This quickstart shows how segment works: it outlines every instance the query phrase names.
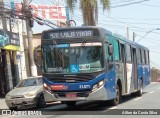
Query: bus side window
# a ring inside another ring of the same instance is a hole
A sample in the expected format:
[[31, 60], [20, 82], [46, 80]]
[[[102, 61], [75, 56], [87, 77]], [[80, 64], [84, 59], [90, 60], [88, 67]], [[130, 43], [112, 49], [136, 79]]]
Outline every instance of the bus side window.
[[136, 51], [137, 63], [137, 64], [141, 64], [141, 58], [140, 49], [137, 49]]
[[145, 52], [146, 62], [147, 66], [149, 64], [148, 51], [147, 50]]
[[[109, 55], [109, 45], [112, 45], [113, 46], [113, 37], [111, 35], [106, 35], [107, 43], [106, 43], [106, 59], [110, 61], [113, 61], [113, 54], [115, 54], [113, 53], [112, 55]], [[113, 49], [113, 50], [115, 50]], [[113, 47], [114, 48], [114, 47]]]
[[149, 51], [147, 51], [148, 57], [148, 64], [150, 64], [150, 60]]
[[131, 46], [127, 44], [126, 45], [126, 50], [125, 48], [126, 52], [126, 61], [127, 63], [131, 63], [132, 62], [131, 55]]
[[116, 61], [120, 61], [120, 48], [119, 43], [116, 39], [116, 38], [110, 35], [107, 35], [107, 42], [109, 42], [109, 45], [110, 43], [113, 47], [114, 52], [113, 56], [115, 57], [111, 57]]
[[113, 49], [113, 53], [111, 54], [109, 54], [109, 48], [112, 44], [113, 47], [113, 37], [110, 35], [106, 35], [107, 42], [106, 43], [106, 55], [107, 65], [108, 71], [112, 69], [113, 65], [113, 61], [114, 57], [113, 58], [114, 54], [114, 46]]
[[115, 61], [120, 61], [120, 53], [119, 42], [117, 40], [113, 39], [113, 43], [114, 51], [114, 57]]
[[142, 64], [145, 64], [145, 61], [144, 52], [141, 48], [141, 52]]
[[108, 68], [107, 66], [108, 70], [112, 70], [111, 69], [113, 66], [113, 54], [110, 55], [109, 52], [109, 47], [113, 44], [110, 44], [106, 43], [106, 52], [105, 50], [107, 63]]
[[144, 57], [144, 64], [147, 64], [146, 55], [145, 51], [143, 49]]

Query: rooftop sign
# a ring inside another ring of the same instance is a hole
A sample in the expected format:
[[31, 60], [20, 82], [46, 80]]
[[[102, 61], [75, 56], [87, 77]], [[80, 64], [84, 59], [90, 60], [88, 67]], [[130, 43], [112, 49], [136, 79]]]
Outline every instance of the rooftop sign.
[[43, 39], [47, 39], [62, 38], [79, 38], [86, 37], [99, 36], [99, 32], [97, 30], [93, 29], [77, 29], [73, 30], [75, 29], [71, 30], [70, 29], [68, 30], [59, 30], [55, 31], [57, 30], [53, 31], [55, 30], [52, 31], [48, 31], [43, 34], [43, 36], [44, 34]]
[[80, 37], [84, 37], [93, 36], [93, 31], [91, 30], [82, 31], [78, 31], [74, 30], [75, 31], [66, 31], [62, 32], [64, 31], [56, 32], [51, 32], [48, 34], [50, 38], [66, 38], [70, 37], [74, 38], [75, 36], [75, 38]]
[[[51, 5], [35, 4], [30, 4], [31, 9], [32, 8], [34, 18], [35, 17], [41, 17], [42, 19], [53, 20], [57, 20], [66, 21], [67, 17], [66, 19], [66, 8], [65, 6]], [[14, 6], [17, 11], [19, 11], [23, 8], [22, 7], [21, 3], [14, 3]]]

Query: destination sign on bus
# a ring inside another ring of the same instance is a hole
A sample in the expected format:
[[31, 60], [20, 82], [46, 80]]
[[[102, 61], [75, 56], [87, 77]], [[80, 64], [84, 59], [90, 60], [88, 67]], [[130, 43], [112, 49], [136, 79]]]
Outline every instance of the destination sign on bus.
[[[51, 39], [58, 38], [75, 38], [84, 37], [88, 37], [93, 36], [93, 30], [72, 30], [70, 31], [58, 31], [54, 32], [56, 31], [50, 32], [49, 32], [46, 34], [45, 34], [44, 38], [45, 37], [45, 40], [47, 38]], [[46, 35], [47, 35], [49, 36], [46, 37]]]

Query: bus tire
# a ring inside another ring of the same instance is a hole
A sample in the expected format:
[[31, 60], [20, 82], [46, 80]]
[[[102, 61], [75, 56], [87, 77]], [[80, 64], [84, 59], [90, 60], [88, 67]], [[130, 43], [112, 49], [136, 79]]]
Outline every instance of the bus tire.
[[137, 93], [137, 96], [142, 96], [143, 92], [143, 83], [141, 79], [140, 81], [140, 89]]
[[37, 107], [40, 108], [45, 108], [46, 106], [46, 102], [45, 102], [43, 94], [41, 96], [40, 94], [40, 98], [39, 96]]
[[111, 105], [114, 106], [118, 105], [120, 101], [121, 95], [121, 94], [118, 84], [116, 87], [116, 98], [112, 99], [111, 101]]
[[76, 101], [66, 101], [64, 102], [67, 106], [73, 108], [71, 107], [75, 107], [76, 103]]

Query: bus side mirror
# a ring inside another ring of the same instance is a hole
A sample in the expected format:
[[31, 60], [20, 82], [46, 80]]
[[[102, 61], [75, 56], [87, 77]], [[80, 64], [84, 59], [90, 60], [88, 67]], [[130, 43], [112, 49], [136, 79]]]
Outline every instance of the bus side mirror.
[[38, 49], [42, 47], [40, 45], [38, 46], [34, 49], [34, 61], [36, 66], [40, 68], [41, 68], [41, 65], [39, 65], [38, 60], [39, 60], [38, 55]]
[[113, 45], [111, 44], [109, 44], [108, 51], [109, 55], [112, 55], [113, 53]]

